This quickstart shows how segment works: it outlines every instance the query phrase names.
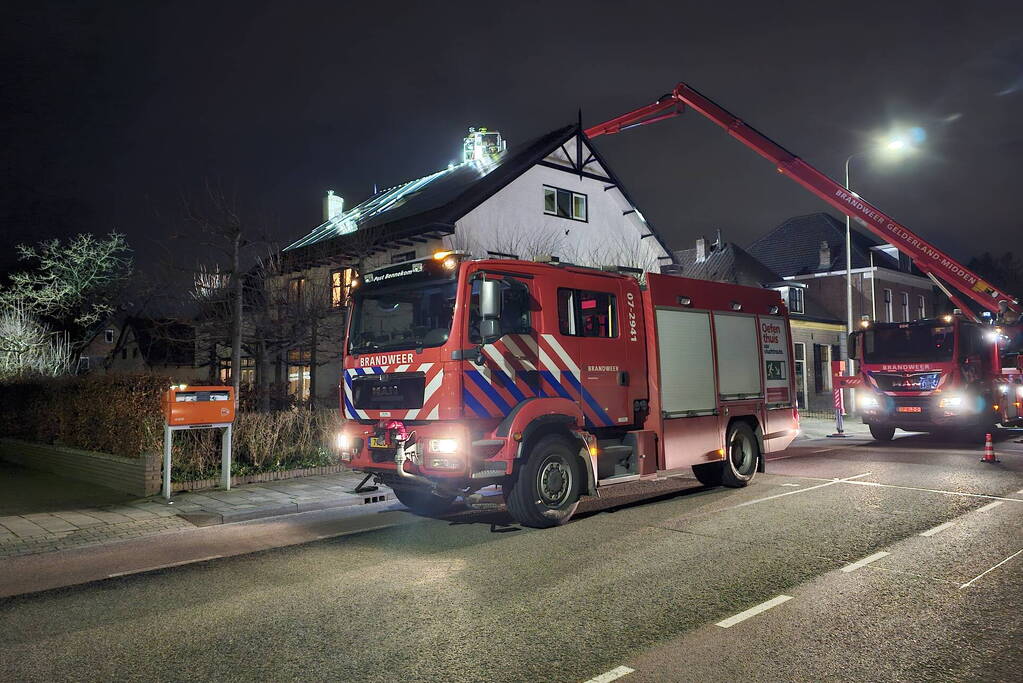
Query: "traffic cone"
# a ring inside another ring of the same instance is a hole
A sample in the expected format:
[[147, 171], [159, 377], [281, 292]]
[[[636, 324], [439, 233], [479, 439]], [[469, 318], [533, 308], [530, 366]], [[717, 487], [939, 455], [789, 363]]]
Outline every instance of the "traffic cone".
[[981, 460], [981, 462], [992, 463], [1000, 462], [995, 456], [993, 446], [992, 435], [986, 432], [985, 439], [984, 456]]

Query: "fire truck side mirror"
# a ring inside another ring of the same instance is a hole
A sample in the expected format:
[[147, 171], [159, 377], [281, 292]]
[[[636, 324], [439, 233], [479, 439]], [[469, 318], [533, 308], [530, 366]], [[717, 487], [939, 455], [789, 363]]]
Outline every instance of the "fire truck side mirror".
[[480, 310], [481, 318], [485, 320], [495, 320], [500, 318], [502, 308], [501, 283], [497, 280], [483, 280], [480, 285]]
[[847, 357], [851, 359], [857, 360], [859, 359], [858, 352], [858, 340], [861, 336], [861, 333], [857, 332], [853, 332], [848, 335], [847, 344]]

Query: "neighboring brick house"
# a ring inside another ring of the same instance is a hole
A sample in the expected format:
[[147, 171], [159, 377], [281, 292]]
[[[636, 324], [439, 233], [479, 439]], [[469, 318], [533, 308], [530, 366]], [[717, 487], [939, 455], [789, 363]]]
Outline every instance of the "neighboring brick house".
[[[785, 279], [805, 284], [807, 293], [813, 295], [832, 316], [844, 321], [846, 317], [845, 244], [845, 223], [826, 213], [816, 213], [788, 219], [748, 247], [748, 252]], [[914, 269], [908, 259], [898, 253], [894, 246], [882, 243], [853, 229], [851, 242], [853, 297], [853, 320], [858, 321], [865, 315], [880, 322], [902, 322], [937, 316], [948, 308], [947, 301], [928, 278]]]
[[829, 359], [842, 359], [846, 335], [846, 327], [842, 320], [830, 313], [812, 293], [808, 292], [805, 283], [786, 280], [737, 245], [723, 241], [719, 232], [713, 244], [701, 237], [694, 248], [674, 252], [676, 259], [681, 266], [683, 276], [778, 290], [788, 307], [794, 352], [797, 404], [801, 410], [831, 411], [833, 404]]
[[628, 265], [656, 271], [673, 260], [669, 249], [639, 211], [622, 184], [578, 125], [569, 125], [508, 149], [498, 132], [470, 129], [461, 163], [376, 193], [350, 210], [343, 210], [343, 200], [332, 192], [325, 198], [324, 223], [283, 250], [287, 287], [299, 296], [317, 296], [336, 310], [336, 316], [323, 322], [338, 331], [329, 348], [291, 351], [286, 361], [294, 393], [307, 392], [312, 378], [317, 401], [336, 403], [341, 360], [340, 327], [353, 273], [393, 263], [426, 257], [439, 250], [462, 250], [476, 256], [533, 258], [549, 254], [570, 262]]

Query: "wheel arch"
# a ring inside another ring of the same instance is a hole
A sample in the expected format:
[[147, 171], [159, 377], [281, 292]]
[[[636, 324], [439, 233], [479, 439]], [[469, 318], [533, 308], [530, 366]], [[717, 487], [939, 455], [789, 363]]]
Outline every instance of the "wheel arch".
[[588, 455], [587, 444], [577, 435], [578, 427], [576, 418], [568, 415], [550, 414], [536, 417], [525, 426], [515, 456], [516, 470], [529, 456], [533, 447], [543, 438], [550, 435], [560, 436], [577, 449], [576, 455], [581, 467], [583, 476], [583, 483], [582, 492], [588, 495], [594, 494], [596, 489], [595, 469], [591, 459]]

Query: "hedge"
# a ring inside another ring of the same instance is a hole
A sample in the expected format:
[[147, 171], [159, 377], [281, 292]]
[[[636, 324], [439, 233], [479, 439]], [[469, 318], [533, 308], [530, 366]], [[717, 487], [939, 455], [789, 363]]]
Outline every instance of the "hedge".
[[[170, 377], [148, 374], [126, 374], [28, 379], [0, 385], [0, 436], [132, 457], [163, 452], [163, 420], [160, 405], [161, 395], [172, 382]], [[336, 464], [331, 442], [340, 425], [338, 410], [293, 409], [268, 413], [242, 412], [237, 416], [234, 429], [234, 474], [242, 474]], [[215, 476], [220, 464], [219, 430], [198, 430], [175, 433], [174, 480], [190, 480]]]

